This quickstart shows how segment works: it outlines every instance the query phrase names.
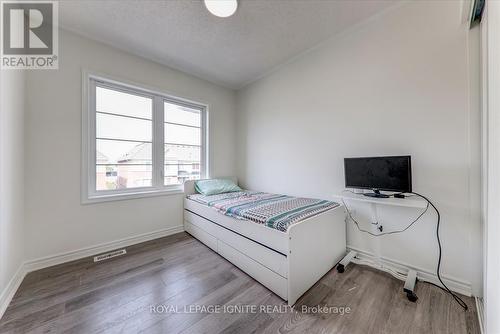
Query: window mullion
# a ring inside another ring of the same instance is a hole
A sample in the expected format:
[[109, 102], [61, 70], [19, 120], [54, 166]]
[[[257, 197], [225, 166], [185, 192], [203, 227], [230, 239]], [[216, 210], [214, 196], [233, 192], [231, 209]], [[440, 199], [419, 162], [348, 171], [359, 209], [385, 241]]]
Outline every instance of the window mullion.
[[209, 178], [209, 162], [210, 162], [208, 149], [209, 145], [208, 140], [209, 140], [208, 135], [208, 112], [206, 107], [201, 109], [201, 157], [200, 161], [201, 165], [201, 172], [200, 174], [201, 178]]
[[89, 124], [87, 136], [89, 153], [88, 158], [88, 187], [92, 193], [96, 192], [96, 130], [96, 84], [95, 80], [89, 80], [89, 101], [88, 99], [89, 106], [88, 124]]
[[153, 106], [153, 125], [154, 129], [153, 148], [153, 187], [159, 188], [163, 187], [164, 182], [163, 178], [164, 144], [163, 146], [164, 138], [164, 110], [163, 99], [159, 96], [155, 96]]

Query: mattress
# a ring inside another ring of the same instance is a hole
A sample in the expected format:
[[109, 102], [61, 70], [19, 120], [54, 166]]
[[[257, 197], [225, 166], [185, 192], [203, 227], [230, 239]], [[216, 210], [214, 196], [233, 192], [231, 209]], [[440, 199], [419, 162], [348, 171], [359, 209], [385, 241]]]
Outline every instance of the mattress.
[[237, 219], [250, 221], [285, 233], [291, 225], [315, 216], [339, 206], [339, 204], [334, 202], [319, 199], [305, 198], [282, 195], [251, 191], [233, 192], [206, 196], [199, 194], [188, 195], [188, 199], [215, 209], [218, 212], [227, 216]]

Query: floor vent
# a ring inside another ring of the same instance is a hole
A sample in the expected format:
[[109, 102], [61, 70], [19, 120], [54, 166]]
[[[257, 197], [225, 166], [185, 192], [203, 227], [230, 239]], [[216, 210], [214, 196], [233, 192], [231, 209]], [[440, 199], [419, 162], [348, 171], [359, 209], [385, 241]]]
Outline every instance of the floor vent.
[[96, 256], [94, 258], [94, 262], [97, 262], [109, 259], [115, 257], [123, 255], [127, 254], [126, 253], [126, 249], [122, 249], [120, 250], [114, 251]]

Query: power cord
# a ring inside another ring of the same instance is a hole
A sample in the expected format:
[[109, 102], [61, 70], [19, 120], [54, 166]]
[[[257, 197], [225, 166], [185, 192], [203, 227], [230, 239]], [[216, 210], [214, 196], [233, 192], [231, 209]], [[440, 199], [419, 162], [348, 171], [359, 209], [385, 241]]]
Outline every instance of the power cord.
[[[427, 283], [435, 286], [450, 294], [459, 305], [466, 311], [468, 310], [467, 304], [457, 295], [449, 289], [443, 281], [441, 277], [440, 272], [442, 256], [442, 249], [440, 237], [439, 232], [440, 223], [441, 219], [440, 213], [436, 206], [426, 197], [416, 192], [412, 192], [411, 194], [418, 196], [424, 199], [427, 203], [426, 208], [420, 213], [418, 217], [409, 224], [404, 229], [381, 233], [374, 233], [370, 231], [362, 229], [359, 224], [359, 222], [355, 220], [345, 202], [342, 197], [342, 202], [347, 212], [349, 218], [356, 226], [359, 231], [377, 237], [385, 235], [401, 233], [407, 230], [415, 224], [428, 210], [429, 206], [433, 207], [437, 214], [436, 232], [436, 236], [438, 244], [438, 249], [439, 251], [437, 268], [436, 272], [438, 279], [443, 286], [440, 286], [431, 282], [423, 281]], [[356, 194], [360, 194], [349, 190], [345, 190]]]
[[345, 199], [341, 199], [343, 204], [346, 209], [349, 219], [354, 223], [359, 231], [369, 234], [376, 237], [393, 234], [401, 233], [407, 230], [415, 224], [427, 211], [429, 207], [429, 202], [427, 202], [427, 205], [425, 209], [419, 215], [419, 216], [403, 229], [401, 230], [397, 230], [388, 232], [374, 233], [370, 231], [362, 229], [360, 226], [359, 222], [353, 217], [344, 200]]
[[436, 286], [448, 292], [465, 311], [469, 310], [467, 304], [457, 295], [449, 289], [443, 281], [440, 274], [440, 270], [442, 257], [442, 249], [440, 237], [439, 232], [440, 222], [441, 218], [439, 210], [436, 207], [428, 198], [416, 192], [411, 193], [414, 194], [424, 199], [429, 204], [433, 207], [437, 214], [436, 232], [436, 236], [438, 244], [439, 251], [437, 268], [436, 270], [437, 276], [439, 280], [443, 287], [440, 286], [433, 283], [429, 282], [428, 283]]

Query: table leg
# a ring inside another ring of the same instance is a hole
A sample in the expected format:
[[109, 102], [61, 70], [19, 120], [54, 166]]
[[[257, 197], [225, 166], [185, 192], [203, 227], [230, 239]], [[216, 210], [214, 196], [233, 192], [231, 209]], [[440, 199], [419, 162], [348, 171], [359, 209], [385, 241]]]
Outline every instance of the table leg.
[[347, 255], [342, 258], [342, 259], [337, 266], [337, 270], [339, 273], [343, 273], [345, 270], [345, 268], [357, 254], [357, 252], [350, 250]]

